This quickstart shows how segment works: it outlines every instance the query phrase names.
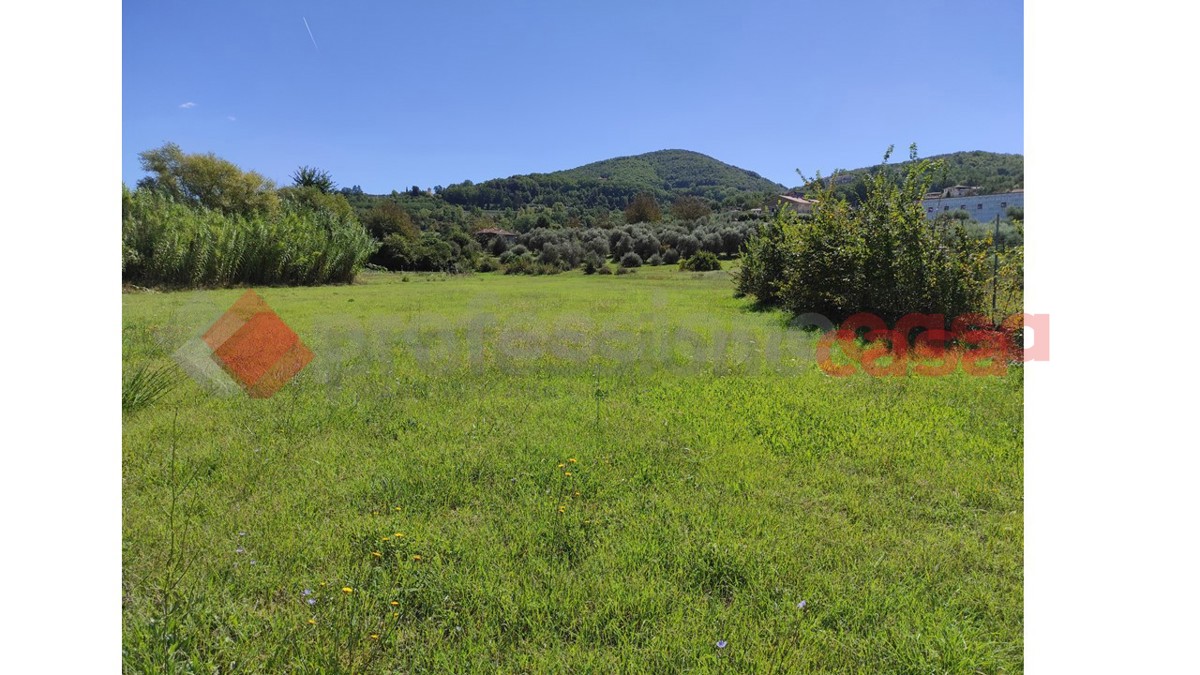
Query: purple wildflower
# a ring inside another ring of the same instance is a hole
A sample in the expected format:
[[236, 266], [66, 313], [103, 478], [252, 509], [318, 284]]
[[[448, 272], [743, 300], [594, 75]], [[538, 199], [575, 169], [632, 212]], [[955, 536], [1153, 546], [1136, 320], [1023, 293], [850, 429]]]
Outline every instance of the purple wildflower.
[[726, 648], [727, 644], [728, 644], [726, 640], [721, 640], [716, 643], [716, 645], [718, 649], [722, 649]]
[[309, 598], [305, 601], [311, 606], [316, 604], [317, 600], [314, 598]]
[[235, 553], [239, 554], [243, 554], [245, 553], [245, 549], [240, 546], [235, 549]]
[[806, 600], [802, 600], [798, 603], [797, 607], [802, 610], [806, 608], [807, 602]]

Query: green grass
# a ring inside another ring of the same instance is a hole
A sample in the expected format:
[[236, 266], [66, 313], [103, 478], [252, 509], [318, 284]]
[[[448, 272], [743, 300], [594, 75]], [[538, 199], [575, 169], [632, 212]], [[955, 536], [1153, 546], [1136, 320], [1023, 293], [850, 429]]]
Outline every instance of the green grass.
[[[1019, 367], [1004, 377], [831, 378], [820, 373], [811, 359], [812, 336], [785, 329], [786, 317], [732, 297], [728, 272], [685, 273], [666, 268], [642, 268], [634, 275], [517, 277], [368, 274], [356, 286], [256, 289], [316, 353], [309, 367], [270, 400], [208, 395], [191, 379], [123, 419], [123, 649], [129, 672], [683, 672], [992, 673], [1022, 671], [1022, 381]], [[235, 301], [241, 290], [124, 295], [125, 369], [170, 363], [170, 353]], [[784, 336], [779, 358], [751, 358]]]

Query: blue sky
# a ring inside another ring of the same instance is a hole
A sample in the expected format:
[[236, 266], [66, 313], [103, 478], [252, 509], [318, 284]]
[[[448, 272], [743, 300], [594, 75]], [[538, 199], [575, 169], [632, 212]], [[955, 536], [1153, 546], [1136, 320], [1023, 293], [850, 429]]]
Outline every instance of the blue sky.
[[890, 143], [906, 158], [908, 143], [917, 142], [923, 156], [966, 149], [1023, 153], [1023, 10], [1021, 2], [860, 1], [826, 2], [457, 2], [417, 3], [201, 2], [128, 0], [123, 3], [122, 177], [131, 186], [142, 174], [136, 154], [171, 140], [188, 152], [211, 152], [284, 183], [299, 164], [328, 169], [340, 186], [360, 185], [370, 193], [564, 169], [610, 157], [675, 147], [701, 152], [790, 186], [798, 183], [797, 167], [807, 174], [875, 164]]

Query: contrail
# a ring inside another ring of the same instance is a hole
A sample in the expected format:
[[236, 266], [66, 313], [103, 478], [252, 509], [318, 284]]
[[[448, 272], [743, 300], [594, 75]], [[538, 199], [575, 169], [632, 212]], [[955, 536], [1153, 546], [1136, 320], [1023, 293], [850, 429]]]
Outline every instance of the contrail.
[[302, 17], [302, 20], [314, 45], [319, 53], [319, 47], [316, 42], [314, 37], [305, 17]]

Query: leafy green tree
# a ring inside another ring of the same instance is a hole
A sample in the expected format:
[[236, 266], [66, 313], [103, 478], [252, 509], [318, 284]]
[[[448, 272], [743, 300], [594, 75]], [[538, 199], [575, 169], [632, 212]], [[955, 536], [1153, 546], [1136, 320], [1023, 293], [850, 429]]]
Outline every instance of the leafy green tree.
[[410, 214], [395, 202], [389, 199], [385, 199], [377, 204], [364, 214], [362, 220], [364, 225], [372, 236], [382, 241], [390, 235], [398, 235], [414, 240], [420, 237], [420, 231], [414, 224]]
[[299, 187], [308, 187], [315, 188], [323, 193], [330, 193], [335, 191], [336, 186], [329, 172], [312, 167], [306, 166], [300, 166], [291, 176], [294, 186]]
[[867, 192], [857, 209], [835, 191], [836, 175], [831, 180], [810, 182], [816, 203], [812, 217], [766, 229], [746, 247], [743, 264], [750, 274], [739, 279], [739, 290], [767, 302], [775, 299], [793, 313], [818, 312], [836, 321], [858, 312], [870, 312], [890, 322], [908, 313], [941, 314], [950, 318], [981, 309], [986, 244], [969, 236], [961, 221], [948, 218], [929, 224], [920, 203], [938, 163], [917, 159], [914, 145], [902, 173], [884, 168], [867, 178]]
[[676, 199], [671, 208], [671, 212], [674, 217], [680, 220], [689, 221], [693, 221], [703, 217], [711, 213], [711, 209], [706, 200], [695, 196], [686, 196]]
[[635, 196], [626, 209], [625, 214], [626, 222], [632, 224], [646, 222], [656, 222], [662, 219], [661, 209], [653, 195], [643, 192]]
[[169, 196], [179, 202], [202, 206], [229, 214], [248, 216], [275, 213], [281, 204], [273, 182], [254, 171], [243, 172], [238, 166], [213, 154], [185, 154], [176, 143], [166, 143], [161, 147], [141, 152], [139, 158], [143, 169], [151, 175], [139, 181], [138, 185]]

